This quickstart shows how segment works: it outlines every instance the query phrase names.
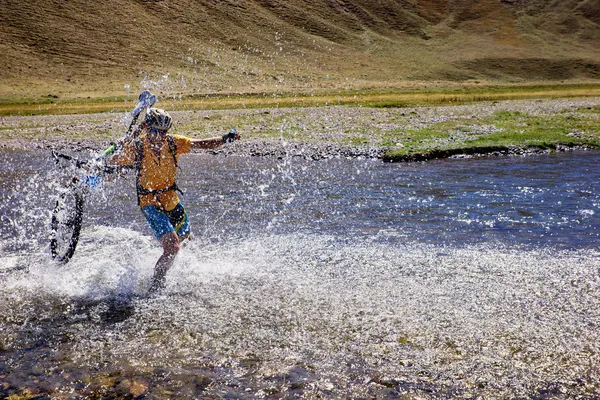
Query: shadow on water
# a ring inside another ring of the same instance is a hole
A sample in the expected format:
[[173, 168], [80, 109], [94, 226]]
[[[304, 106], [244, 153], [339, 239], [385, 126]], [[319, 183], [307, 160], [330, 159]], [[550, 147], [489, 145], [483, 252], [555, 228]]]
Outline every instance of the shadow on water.
[[115, 329], [115, 325], [126, 321], [135, 314], [135, 298], [118, 296], [99, 299], [92, 299], [86, 298], [58, 299], [46, 298], [43, 302], [28, 304], [25, 319], [20, 327], [20, 341], [29, 349], [48, 347], [52, 348], [61, 343], [68, 343], [77, 330], [77, 325], [85, 325], [87, 329], [102, 331]]
[[103, 328], [107, 328], [114, 324], [124, 322], [135, 313], [135, 299], [132, 297], [120, 297], [109, 298], [98, 300], [91, 300], [83, 298], [79, 299], [74, 299], [71, 312], [69, 317], [74, 317], [78, 315], [86, 315], [88, 320], [93, 321], [98, 317], [100, 323]]
[[24, 302], [18, 301], [12, 304], [5, 304], [6, 309], [19, 308], [19, 313], [8, 312], [2, 319], [4, 328], [13, 332], [14, 342], [8, 348], [0, 341], [0, 398], [9, 397], [10, 394], [22, 394], [34, 398], [46, 398], [43, 393], [53, 393], [67, 382], [72, 382], [76, 388], [83, 389], [86, 374], [74, 365], [76, 355], [75, 348], [80, 342], [79, 336], [85, 328], [99, 332], [117, 329], [116, 325], [129, 319], [135, 312], [135, 302], [134, 298], [110, 297], [94, 300], [82, 297], [66, 299], [48, 296], [44, 296]]

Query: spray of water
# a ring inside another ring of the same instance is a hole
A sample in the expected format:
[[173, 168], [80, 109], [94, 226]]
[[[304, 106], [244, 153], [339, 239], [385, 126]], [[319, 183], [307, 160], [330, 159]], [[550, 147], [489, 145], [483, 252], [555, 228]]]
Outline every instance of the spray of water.
[[[47, 221], [58, 184], [46, 174], [34, 171], [4, 179], [3, 193], [7, 193], [13, 207], [3, 207], [3, 234], [0, 243], [0, 394], [29, 392], [43, 396], [128, 397], [145, 394], [183, 398], [216, 397], [253, 398], [270, 397], [351, 398], [407, 396], [417, 398], [595, 398], [600, 392], [598, 329], [600, 322], [600, 253], [592, 246], [565, 248], [524, 245], [515, 240], [463, 243], [426, 240], [404, 233], [394, 217], [402, 211], [404, 225], [424, 226], [423, 216], [438, 218], [437, 228], [454, 223], [453, 230], [472, 225], [494, 230], [483, 222], [492, 220], [485, 210], [509, 196], [518, 207], [522, 205], [508, 184], [482, 183], [469, 196], [437, 183], [435, 188], [414, 177], [406, 182], [388, 177], [399, 172], [372, 162], [319, 164], [234, 161], [223, 170], [223, 161], [198, 158], [193, 170], [218, 175], [223, 188], [193, 175], [182, 180], [188, 191], [187, 204], [199, 232], [195, 241], [187, 243], [169, 273], [165, 292], [149, 298], [146, 291], [161, 249], [142, 223], [127, 190], [108, 186], [91, 196], [89, 214], [76, 254], [66, 266], [53, 263], [47, 251]], [[596, 232], [594, 195], [571, 185], [579, 199], [584, 215], [560, 209], [572, 226], [574, 218]], [[548, 202], [549, 191], [517, 183], [514, 192]], [[441, 205], [465, 204], [466, 215], [433, 213]], [[402, 202], [391, 201], [380, 181], [393, 182]], [[35, 165], [35, 154], [15, 157], [11, 166]], [[430, 183], [439, 172], [434, 164], [422, 173]], [[553, 229], [554, 213], [548, 218], [536, 216], [542, 225]], [[243, 227], [238, 234], [226, 235], [225, 230]], [[520, 220], [533, 218], [525, 207]], [[423, 167], [402, 169], [403, 176]], [[332, 226], [315, 223], [336, 218]], [[203, 225], [201, 215], [208, 221], [221, 221]], [[234, 185], [238, 194], [229, 196]]]
[[[431, 394], [435, 396], [471, 396], [528, 397], [547, 389], [568, 395], [597, 389], [598, 365], [597, 327], [600, 283], [597, 252], [551, 252], [480, 246], [457, 249], [415, 243], [402, 246], [342, 242], [337, 237], [308, 235], [257, 236], [224, 244], [189, 243], [170, 272], [167, 290], [155, 299], [143, 297], [159, 251], [149, 237], [123, 229], [97, 227], [87, 233], [93, 243], [82, 243], [81, 250], [68, 266], [54, 266], [38, 254], [26, 258], [30, 272], [5, 276], [2, 294], [2, 342], [10, 375], [21, 375], [21, 384], [32, 385], [24, 375], [37, 368], [83, 374], [90, 380], [133, 366], [143, 382], [170, 387], [156, 372], [165, 369], [182, 375], [169, 383], [200, 375], [211, 381], [211, 386], [197, 393], [211, 396], [232, 392], [250, 398], [260, 394], [292, 392], [306, 395], [361, 398], [391, 389], [399, 393]], [[52, 355], [36, 365], [18, 349], [32, 348]]]

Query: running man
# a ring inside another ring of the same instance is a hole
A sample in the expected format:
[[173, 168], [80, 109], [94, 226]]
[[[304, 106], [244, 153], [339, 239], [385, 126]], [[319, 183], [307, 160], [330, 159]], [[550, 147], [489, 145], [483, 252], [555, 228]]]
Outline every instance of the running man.
[[147, 109], [145, 120], [141, 125], [141, 132], [139, 138], [125, 145], [122, 151], [114, 156], [110, 163], [122, 166], [133, 166], [136, 171], [136, 182], [138, 203], [150, 226], [163, 248], [163, 253], [156, 263], [154, 274], [149, 292], [157, 292], [165, 287], [166, 275], [180, 249], [180, 243], [190, 235], [191, 229], [188, 216], [177, 194], [176, 175], [178, 168], [178, 158], [180, 154], [188, 153], [193, 149], [212, 149], [241, 138], [234, 129], [224, 136], [207, 139], [194, 139], [168, 133], [173, 124], [171, 116], [164, 110], [156, 108]]

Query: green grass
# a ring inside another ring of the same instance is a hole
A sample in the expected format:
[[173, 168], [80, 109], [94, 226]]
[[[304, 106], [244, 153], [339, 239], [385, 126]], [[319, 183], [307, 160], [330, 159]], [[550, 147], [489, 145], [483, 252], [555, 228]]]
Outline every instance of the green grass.
[[558, 115], [539, 117], [529, 116], [520, 112], [509, 113], [501, 112], [495, 114], [490, 122], [503, 130], [466, 142], [472, 146], [487, 146], [491, 145], [512, 146], [538, 146], [542, 148], [550, 148], [560, 144], [567, 145], [587, 145], [600, 146], [600, 128], [597, 119], [583, 116], [567, 115]]
[[[491, 117], [478, 120], [469, 119], [451, 121], [435, 124], [430, 127], [415, 131], [408, 131], [396, 138], [400, 145], [391, 146], [385, 157], [391, 160], [406, 157], [417, 154], [427, 156], [427, 154], [451, 154], [455, 151], [461, 150], [475, 152], [480, 148], [482, 152], [505, 149], [555, 149], [559, 146], [585, 146], [600, 149], [600, 120], [595, 116], [596, 110], [592, 113], [560, 114], [540, 117], [530, 115], [520, 111], [514, 112], [501, 111], [494, 113]], [[385, 139], [381, 143], [392, 143], [393, 140]], [[470, 127], [480, 127], [484, 130], [473, 129]]]
[[578, 110], [579, 112], [584, 113], [600, 114], [600, 105], [595, 106], [583, 107]]

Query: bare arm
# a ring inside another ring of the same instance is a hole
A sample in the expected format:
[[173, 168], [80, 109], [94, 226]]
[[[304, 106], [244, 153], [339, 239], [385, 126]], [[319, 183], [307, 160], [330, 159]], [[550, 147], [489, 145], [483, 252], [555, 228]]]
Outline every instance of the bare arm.
[[221, 137], [213, 137], [215, 138], [201, 139], [193, 139], [191, 140], [192, 144], [192, 149], [213, 149], [219, 147], [225, 143]]
[[213, 149], [219, 147], [225, 143], [231, 142], [235, 140], [239, 140], [240, 136], [238, 132], [233, 128], [229, 133], [220, 137], [216, 137], [205, 139], [191, 139], [192, 149]]

